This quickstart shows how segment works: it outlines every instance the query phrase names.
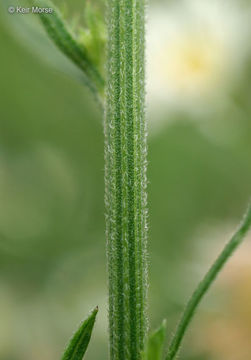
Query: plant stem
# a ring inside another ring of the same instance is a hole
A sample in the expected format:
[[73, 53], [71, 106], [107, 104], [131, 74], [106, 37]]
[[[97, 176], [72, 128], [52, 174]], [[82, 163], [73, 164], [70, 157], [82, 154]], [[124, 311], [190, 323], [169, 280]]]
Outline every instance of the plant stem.
[[213, 264], [204, 278], [200, 283], [187, 304], [182, 317], [179, 323], [175, 334], [171, 342], [167, 356], [165, 360], [171, 360], [175, 358], [179, 349], [185, 333], [191, 321], [197, 307], [205, 294], [229, 258], [240, 244], [244, 238], [250, 228], [251, 224], [251, 205], [249, 205], [247, 212], [239, 228], [225, 247], [221, 253]]
[[106, 228], [109, 282], [109, 317], [110, 339], [110, 360], [140, 360], [140, 354], [144, 347], [146, 331], [146, 291], [147, 287], [146, 240], [147, 227], [146, 215], [146, 129], [144, 111], [144, 5], [144, 0], [108, 0], [108, 45], [107, 92], [105, 128], [105, 180]]

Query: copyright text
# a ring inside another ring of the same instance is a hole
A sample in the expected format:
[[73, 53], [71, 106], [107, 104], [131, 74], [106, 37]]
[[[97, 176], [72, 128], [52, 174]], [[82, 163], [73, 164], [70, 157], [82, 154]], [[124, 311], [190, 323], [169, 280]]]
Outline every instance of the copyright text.
[[13, 7], [15, 6], [11, 6], [8, 8], [8, 12], [11, 14], [17, 13], [18, 14], [31, 14], [29, 13], [36, 14], [50, 14], [54, 12], [53, 8], [48, 8], [35, 6], [31, 7], [23, 7], [19, 6]]

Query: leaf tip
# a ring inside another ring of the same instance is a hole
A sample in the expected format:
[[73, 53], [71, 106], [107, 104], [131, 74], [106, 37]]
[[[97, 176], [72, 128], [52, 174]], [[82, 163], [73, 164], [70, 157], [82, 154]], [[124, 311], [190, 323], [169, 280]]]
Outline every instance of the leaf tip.
[[97, 305], [93, 310], [93, 314], [97, 315], [95, 314], [97, 314], [99, 310], [99, 306]]
[[163, 319], [162, 324], [161, 323], [162, 328], [166, 329], [167, 327], [167, 319]]

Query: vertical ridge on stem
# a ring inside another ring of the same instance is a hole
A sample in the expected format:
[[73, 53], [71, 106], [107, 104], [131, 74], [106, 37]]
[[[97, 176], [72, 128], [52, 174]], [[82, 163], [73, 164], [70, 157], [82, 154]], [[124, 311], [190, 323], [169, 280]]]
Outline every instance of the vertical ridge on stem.
[[[115, 348], [118, 341], [118, 323], [122, 322], [117, 319], [118, 314], [115, 314], [115, 310], [118, 306], [117, 303], [118, 283], [120, 275], [117, 266], [117, 262], [119, 250], [117, 246], [117, 241], [121, 236], [121, 216], [116, 216], [120, 210], [116, 204], [122, 202], [119, 198], [119, 194], [121, 186], [118, 178], [120, 169], [117, 148], [120, 148], [120, 125], [119, 121], [120, 117], [120, 56], [119, 48], [120, 40], [119, 32], [115, 31], [119, 26], [120, 10], [119, 3], [115, 0], [108, 0], [108, 8], [110, 12], [108, 26], [108, 34], [109, 32], [107, 55], [107, 68], [108, 72], [113, 74], [110, 78], [106, 88], [107, 99], [104, 129], [105, 133], [105, 196], [106, 218], [106, 232], [107, 246], [108, 268], [109, 294], [109, 325], [110, 347], [110, 358], [115, 359]], [[118, 162], [118, 172], [115, 171]], [[120, 333], [124, 330], [120, 328]], [[122, 342], [124, 338], [120, 337]], [[121, 310], [123, 312], [123, 304]]]
[[107, 248], [109, 281], [109, 317], [110, 339], [110, 359], [115, 360], [139, 360], [144, 346], [146, 331], [146, 315], [145, 311], [146, 303], [147, 278], [146, 243], [147, 224], [146, 217], [146, 130], [144, 111], [144, 100], [145, 96], [144, 87], [144, 0], [108, 0], [108, 75], [105, 126], [105, 178], [106, 188], [105, 192]]
[[134, 93], [133, 98], [134, 102], [135, 132], [135, 181], [135, 188], [136, 200], [135, 210], [136, 238], [139, 240], [136, 242], [137, 260], [137, 277], [138, 299], [137, 303], [139, 304], [138, 308], [137, 325], [139, 330], [141, 342], [139, 347], [144, 348], [144, 335], [147, 331], [146, 310], [147, 275], [147, 249], [146, 245], [147, 227], [147, 194], [146, 190], [147, 184], [146, 174], [147, 162], [146, 132], [145, 111], [145, 75], [144, 60], [145, 38], [145, 5], [144, 0], [134, 2], [134, 18], [133, 34], [134, 50], [133, 54], [134, 68], [133, 72], [134, 86]]

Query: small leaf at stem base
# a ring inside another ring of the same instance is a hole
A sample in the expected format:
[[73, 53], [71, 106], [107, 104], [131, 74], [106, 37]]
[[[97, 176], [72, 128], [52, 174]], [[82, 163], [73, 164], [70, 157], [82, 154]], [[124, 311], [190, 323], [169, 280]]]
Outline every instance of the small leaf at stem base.
[[92, 333], [93, 328], [98, 310], [97, 306], [92, 312], [87, 319], [82, 322], [80, 326], [71, 339], [61, 359], [62, 360], [82, 360], [85, 353], [89, 344]]
[[149, 337], [146, 345], [146, 349], [143, 355], [143, 360], [160, 360], [162, 359], [164, 343], [166, 334], [166, 320], [163, 320], [163, 321], [160, 327], [153, 332]]

